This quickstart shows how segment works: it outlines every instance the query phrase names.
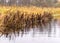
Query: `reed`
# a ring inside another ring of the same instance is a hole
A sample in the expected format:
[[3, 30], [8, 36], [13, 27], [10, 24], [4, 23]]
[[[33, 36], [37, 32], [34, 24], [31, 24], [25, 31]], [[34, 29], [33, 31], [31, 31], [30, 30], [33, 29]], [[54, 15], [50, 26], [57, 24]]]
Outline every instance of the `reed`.
[[[38, 14], [31, 13], [33, 14], [21, 13], [17, 10], [18, 11], [14, 13], [10, 12], [10, 13], [3, 16], [3, 19], [0, 20], [2, 21], [1, 24], [3, 25], [0, 26], [1, 30], [0, 28], [1, 37], [3, 35], [7, 37], [11, 37], [11, 34], [17, 35], [15, 34], [17, 33], [19, 37], [20, 31], [22, 35], [25, 33], [30, 31], [31, 29], [34, 30], [34, 28], [37, 28], [36, 32], [38, 30], [41, 32], [43, 32], [46, 28], [46, 31], [47, 29], [50, 35], [51, 30], [51, 22], [53, 21], [53, 17], [51, 13], [45, 12], [42, 14], [40, 14], [36, 13]], [[47, 28], [48, 26], [49, 24], [49, 28]], [[40, 29], [38, 29], [38, 28], [39, 28]]]

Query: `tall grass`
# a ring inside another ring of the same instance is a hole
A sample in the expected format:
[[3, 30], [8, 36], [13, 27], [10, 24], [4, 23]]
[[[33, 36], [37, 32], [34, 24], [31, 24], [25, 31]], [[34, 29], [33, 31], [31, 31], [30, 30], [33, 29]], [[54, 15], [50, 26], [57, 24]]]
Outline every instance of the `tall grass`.
[[[40, 14], [36, 13], [38, 14], [31, 13], [33, 14], [26, 14], [28, 13], [24, 14], [26, 13], [21, 13], [18, 11], [15, 13], [10, 12], [10, 13], [3, 16], [3, 19], [1, 19], [2, 23], [1, 21], [2, 26], [1, 24], [0, 29], [1, 27], [0, 31], [2, 34], [0, 35], [5, 35], [7, 37], [11, 37], [12, 32], [14, 35], [17, 33], [19, 37], [20, 31], [22, 35], [27, 32], [28, 32], [32, 29], [33, 30], [35, 28], [37, 28], [36, 32], [38, 30], [41, 32], [43, 32], [46, 28], [46, 31], [47, 29], [50, 35], [51, 30], [51, 22], [53, 21], [53, 17], [51, 13], [45, 12], [42, 14], [44, 15]], [[46, 27], [49, 25], [49, 28]], [[39, 28], [40, 29], [38, 29], [38, 28]]]

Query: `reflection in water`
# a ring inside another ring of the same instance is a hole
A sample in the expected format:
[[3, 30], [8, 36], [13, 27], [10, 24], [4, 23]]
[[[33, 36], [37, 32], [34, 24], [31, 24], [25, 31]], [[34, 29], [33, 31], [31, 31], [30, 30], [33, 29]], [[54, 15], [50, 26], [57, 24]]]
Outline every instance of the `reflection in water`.
[[27, 34], [31, 31], [29, 30], [33, 30], [33, 35], [37, 32], [39, 32], [39, 35], [41, 32], [41, 34], [45, 33], [44, 34], [48, 33], [49, 38], [51, 35], [52, 28], [54, 25], [54, 34], [55, 32], [55, 28], [56, 20], [54, 20], [52, 15], [50, 14], [52, 13], [44, 12], [44, 14], [26, 14], [22, 13], [22, 14], [18, 12], [20, 11], [15, 12], [17, 13], [13, 13], [5, 15], [3, 20], [2, 21], [2, 25], [0, 27], [3, 29], [1, 30], [0, 30], [2, 34], [0, 35], [5, 35], [6, 37], [10, 37], [11, 39], [11, 35], [14, 34], [14, 36], [18, 36], [17, 35], [19, 36], [20, 32], [22, 37], [24, 34]]

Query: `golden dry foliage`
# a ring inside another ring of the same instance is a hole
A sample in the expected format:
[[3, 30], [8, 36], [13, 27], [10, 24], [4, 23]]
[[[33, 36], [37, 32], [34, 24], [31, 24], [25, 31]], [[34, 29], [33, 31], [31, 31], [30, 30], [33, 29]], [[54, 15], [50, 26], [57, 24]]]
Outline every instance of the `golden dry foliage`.
[[[29, 32], [31, 28], [34, 29], [35, 28], [39, 28], [40, 32], [43, 32], [45, 28], [46, 29], [48, 30], [47, 25], [49, 25], [50, 27], [49, 26], [49, 31], [48, 31], [50, 35], [51, 30], [51, 23], [53, 19], [54, 14], [53, 16], [54, 13], [55, 15], [57, 10], [58, 14], [60, 13], [57, 9], [60, 9], [60, 8], [46, 8], [34, 7], [30, 6], [32, 7], [24, 7], [26, 6], [22, 7], [14, 7], [10, 6], [12, 7], [6, 6], [8, 7], [2, 6], [4, 7], [0, 7], [0, 13], [2, 17], [1, 16], [0, 23], [0, 31], [1, 35], [5, 35], [7, 37], [11, 37], [12, 32], [14, 34], [16, 34], [17, 32], [18, 36], [20, 31], [22, 35], [23, 34], [25, 33], [23, 32]], [[52, 10], [53, 10], [53, 11], [52, 12]], [[55, 10], [56, 10], [56, 11], [55, 12]], [[43, 30], [43, 28], [44, 28], [44, 29]]]
[[31, 13], [38, 14], [36, 13], [40, 14], [44, 14], [42, 13], [45, 12], [52, 13], [52, 14], [55, 18], [59, 16], [60, 17], [59, 13], [60, 15], [60, 8], [56, 8], [52, 7], [48, 8], [50, 7], [39, 7], [33, 6], [29, 7], [25, 6], [19, 6], [21, 7], [17, 6], [0, 6], [0, 13], [3, 14], [7, 14], [11, 12], [14, 13], [16, 13], [17, 9], [20, 13], [29, 14], [33, 14]]

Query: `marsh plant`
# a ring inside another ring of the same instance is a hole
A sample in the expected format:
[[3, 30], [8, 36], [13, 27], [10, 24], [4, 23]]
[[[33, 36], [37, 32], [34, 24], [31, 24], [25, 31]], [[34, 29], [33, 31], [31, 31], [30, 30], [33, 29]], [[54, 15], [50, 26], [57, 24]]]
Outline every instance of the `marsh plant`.
[[48, 33], [50, 37], [51, 31], [51, 22], [53, 21], [53, 17], [51, 13], [45, 12], [42, 14], [40, 14], [36, 13], [38, 14], [31, 13], [33, 14], [21, 13], [18, 11], [14, 13], [11, 13], [11, 12], [5, 15], [4, 16], [2, 20], [2, 25], [0, 26], [2, 30], [0, 30], [1, 34], [1, 37], [3, 35], [7, 37], [10, 37], [11, 39], [11, 34], [15, 34], [14, 35], [18, 34], [18, 37], [20, 33], [22, 36], [26, 33], [27, 33], [32, 29], [33, 31], [36, 27], [38, 29], [35, 31], [39, 30], [39, 32], [43, 32], [44, 30], [48, 30]]

